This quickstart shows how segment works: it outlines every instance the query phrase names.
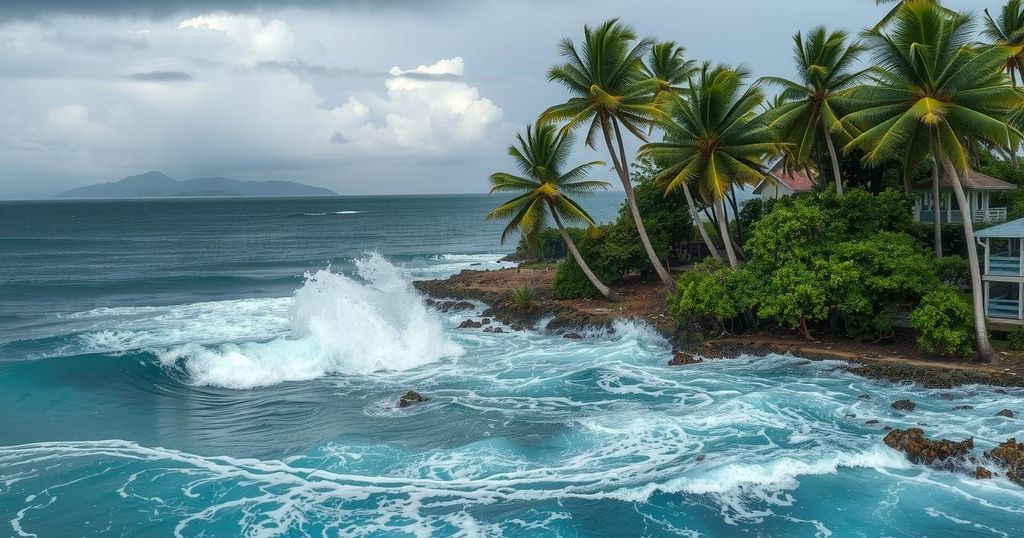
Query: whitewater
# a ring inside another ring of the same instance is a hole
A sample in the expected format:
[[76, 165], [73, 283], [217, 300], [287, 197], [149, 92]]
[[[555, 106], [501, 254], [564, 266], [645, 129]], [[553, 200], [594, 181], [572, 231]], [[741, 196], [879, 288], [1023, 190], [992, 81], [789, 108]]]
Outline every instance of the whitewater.
[[[296, 264], [289, 260], [332, 235], [369, 235], [341, 219], [288, 217], [359, 207], [358, 218], [427, 223], [420, 210], [394, 203], [348, 201], [309, 208], [308, 202], [252, 203], [233, 212], [228, 202], [187, 217], [224, 235], [213, 238], [224, 266], [199, 272], [202, 260], [175, 261], [183, 252], [157, 243], [142, 256], [118, 255], [103, 274], [83, 276], [79, 265], [15, 278], [0, 265], [0, 392], [0, 535], [5, 536], [566, 536], [1024, 536], [1024, 490], [1001, 477], [989, 480], [914, 465], [881, 442], [886, 427], [922, 427], [931, 437], [974, 438], [979, 453], [1011, 437], [1024, 438], [1022, 421], [995, 416], [1003, 408], [1024, 409], [1024, 390], [977, 386], [933, 390], [852, 376], [839, 361], [811, 361], [792, 356], [745, 356], [684, 367], [669, 367], [670, 343], [643, 323], [624, 321], [575, 341], [545, 328], [494, 333], [456, 328], [466, 318], [480, 319], [486, 304], [455, 313], [431, 310], [411, 282], [472, 269], [507, 267], [498, 252], [433, 244], [419, 252], [369, 239], [356, 251]], [[242, 240], [268, 218], [278, 231], [263, 251]], [[23, 241], [14, 264], [41, 258], [36, 241]], [[429, 401], [401, 409], [396, 400], [409, 389], [422, 393]], [[890, 403], [907, 397], [918, 404], [912, 412], [894, 411]], [[134, 282], [111, 291], [111, 283], [142, 280], [150, 291], [138, 294]], [[163, 224], [152, 231], [155, 238], [182, 228]], [[188, 250], [213, 248], [190, 236]], [[457, 223], [439, 222], [421, 240]], [[177, 201], [167, 219], [192, 206]], [[102, 242], [103, 234], [84, 226], [83, 234]], [[261, 255], [250, 267], [241, 252]]]

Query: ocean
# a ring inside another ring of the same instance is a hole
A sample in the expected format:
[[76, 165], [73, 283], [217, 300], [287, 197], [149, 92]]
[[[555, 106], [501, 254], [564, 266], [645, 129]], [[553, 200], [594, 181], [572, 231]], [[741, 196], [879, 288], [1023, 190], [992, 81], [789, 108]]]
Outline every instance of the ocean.
[[[455, 328], [474, 312], [437, 312], [426, 307], [410, 282], [470, 269], [505, 267], [499, 259], [515, 245], [498, 243], [502, 225], [482, 218], [499, 200], [486, 195], [315, 198], [0, 202], [0, 536], [688, 536], [1024, 536], [1024, 489], [1001, 477], [985, 480], [911, 464], [882, 443], [883, 426], [923, 428], [930, 437], [974, 438], [979, 453], [1011, 437], [1024, 438], [1024, 421], [994, 416], [1003, 407], [1024, 413], [1024, 391], [975, 386], [933, 390], [869, 380], [847, 373], [837, 361], [814, 362], [791, 356], [744, 357], [669, 368], [670, 344], [643, 323], [624, 321], [575, 341], [544, 331], [490, 333]], [[613, 219], [622, 195], [607, 192], [583, 202], [600, 222]], [[400, 409], [395, 401], [410, 389], [430, 398], [423, 404]], [[913, 412], [895, 411], [889, 404], [907, 397], [918, 404]]]

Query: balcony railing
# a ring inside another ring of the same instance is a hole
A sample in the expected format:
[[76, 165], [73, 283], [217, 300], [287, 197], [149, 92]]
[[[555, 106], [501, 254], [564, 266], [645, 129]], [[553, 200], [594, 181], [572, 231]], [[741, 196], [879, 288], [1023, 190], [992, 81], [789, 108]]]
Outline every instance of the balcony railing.
[[990, 297], [988, 302], [987, 313], [989, 318], [1012, 319], [1018, 319], [1020, 311], [1020, 302], [1016, 299], [1005, 297]]
[[1007, 220], [1007, 208], [990, 208], [987, 210], [981, 210], [975, 211], [974, 222], [1001, 222]]
[[1021, 275], [1021, 265], [1020, 256], [1016, 255], [1011, 255], [1005, 253], [992, 254], [989, 258], [988, 274], [1009, 275]]

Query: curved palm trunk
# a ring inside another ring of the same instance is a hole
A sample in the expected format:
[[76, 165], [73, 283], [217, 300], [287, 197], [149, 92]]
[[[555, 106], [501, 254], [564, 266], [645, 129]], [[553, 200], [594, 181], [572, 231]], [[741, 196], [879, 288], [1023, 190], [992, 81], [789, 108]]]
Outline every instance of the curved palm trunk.
[[938, 163], [933, 158], [932, 196], [933, 194], [933, 220], [934, 252], [936, 258], [943, 258], [941, 223], [941, 210], [939, 202], [940, 198], [939, 181], [940, 180]]
[[578, 265], [591, 283], [609, 302], [617, 302], [622, 298], [599, 280], [590, 268], [579, 252], [574, 242], [560, 220], [554, 208], [549, 203], [549, 209], [561, 235], [569, 251]]
[[738, 259], [734, 250], [728, 228], [728, 221], [725, 213], [723, 200], [720, 198], [715, 200], [714, 209], [718, 217], [719, 230], [724, 243], [729, 263], [732, 268], [737, 268], [739, 265]]
[[668, 271], [662, 264], [651, 243], [637, 205], [626, 163], [625, 151], [616, 120], [611, 118], [618, 143], [618, 155], [612, 141], [607, 117], [602, 115], [601, 120], [603, 134], [617, 172], [624, 189], [628, 206], [640, 239], [651, 262], [659, 277], [670, 292], [675, 292], [675, 282]]
[[718, 260], [722, 260], [721, 255], [711, 238], [704, 224], [696, 207], [695, 202], [689, 190], [688, 186], [684, 183], [682, 187], [689, 209], [694, 226], [698, 229], [701, 236], [713, 257]]
[[[983, 287], [978, 256], [978, 252], [973, 227], [968, 209], [968, 203], [957, 172], [948, 157], [942, 156], [941, 159], [944, 170], [951, 183], [963, 216], [962, 221], [967, 248], [971, 279], [973, 306], [977, 351], [980, 358], [984, 361], [990, 363], [995, 361], [995, 355], [990, 343], [987, 331]], [[938, 140], [932, 144], [938, 150]], [[941, 151], [935, 151], [935, 155], [941, 155]]]
[[843, 184], [838, 156], [830, 133], [827, 126], [822, 121], [823, 130], [833, 170], [836, 191], [838, 195], [843, 195]]

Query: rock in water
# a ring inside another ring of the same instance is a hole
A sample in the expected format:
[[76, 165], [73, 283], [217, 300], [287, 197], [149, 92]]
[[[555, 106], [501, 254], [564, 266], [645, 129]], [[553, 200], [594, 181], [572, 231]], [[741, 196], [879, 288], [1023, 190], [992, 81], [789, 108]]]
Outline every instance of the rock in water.
[[461, 323], [458, 327], [459, 329], [480, 328], [482, 327], [482, 323], [475, 321], [471, 319], [467, 319]]
[[1006, 476], [1011, 480], [1023, 486], [1024, 486], [1024, 444], [1017, 443], [1015, 438], [1011, 438], [985, 454], [987, 458], [998, 463], [1006, 468]]
[[703, 362], [702, 360], [688, 353], [680, 351], [675, 354], [673, 358], [669, 361], [668, 365], [672, 366], [689, 365], [695, 364]]
[[570, 339], [582, 339], [583, 337], [579, 334], [574, 332], [570, 332], [563, 335], [563, 338]]
[[417, 392], [410, 390], [398, 400], [398, 407], [404, 408], [415, 404], [425, 402], [429, 400]]
[[977, 479], [992, 479], [992, 473], [986, 468], [982, 466], [977, 466], [975, 475]]
[[973, 438], [958, 442], [943, 439], [936, 441], [927, 439], [920, 428], [911, 428], [906, 430], [897, 429], [888, 433], [883, 440], [885, 444], [906, 454], [908, 460], [914, 463], [922, 463], [926, 465], [947, 468], [955, 467], [957, 463], [963, 461], [973, 448]]
[[910, 400], [906, 399], [894, 402], [891, 406], [894, 409], [904, 411], [912, 411], [916, 408], [916, 404]]
[[1009, 418], [1014, 418], [1014, 414], [1011, 410], [1005, 409], [1004, 409], [1000, 411], [995, 415], [997, 416]]

